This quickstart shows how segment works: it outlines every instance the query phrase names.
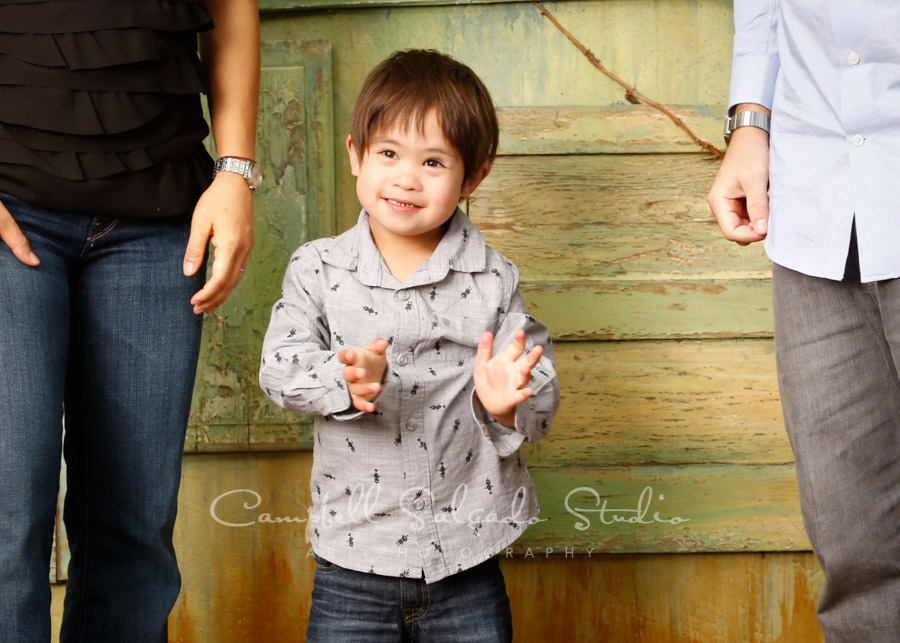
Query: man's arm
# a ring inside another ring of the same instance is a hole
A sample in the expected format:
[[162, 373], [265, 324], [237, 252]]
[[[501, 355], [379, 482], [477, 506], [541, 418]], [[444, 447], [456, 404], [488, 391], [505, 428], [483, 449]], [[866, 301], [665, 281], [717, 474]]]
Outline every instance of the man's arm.
[[[744, 246], [765, 239], [767, 231], [768, 209], [768, 186], [769, 136], [767, 132], [756, 127], [749, 126], [736, 129], [733, 133], [726, 153], [707, 198], [710, 207], [725, 238]], [[769, 116], [769, 110], [758, 104], [742, 104], [735, 107], [735, 113], [748, 110], [761, 111]]]
[[[206, 5], [216, 27], [201, 36], [201, 57], [208, 75], [210, 112], [217, 151], [220, 157], [229, 156], [255, 160], [255, 137], [257, 118], [260, 68], [259, 23], [256, 0], [207, 0]], [[193, 274], [200, 268], [208, 240], [215, 248], [211, 279], [191, 299], [195, 313], [210, 312], [223, 302], [239, 282], [253, 244], [253, 223], [252, 194], [242, 176], [232, 172], [219, 172], [211, 185], [201, 197], [194, 211], [190, 236], [184, 259], [184, 271], [187, 276]]]
[[[767, 232], [768, 210], [768, 133], [756, 127], [746, 126], [734, 130], [725, 156], [707, 198], [710, 207], [725, 237], [743, 246], [764, 239]], [[778, 19], [778, 0], [734, 0], [735, 37], [729, 98], [730, 114], [751, 110], [770, 115], [775, 83], [780, 65], [777, 43]]]

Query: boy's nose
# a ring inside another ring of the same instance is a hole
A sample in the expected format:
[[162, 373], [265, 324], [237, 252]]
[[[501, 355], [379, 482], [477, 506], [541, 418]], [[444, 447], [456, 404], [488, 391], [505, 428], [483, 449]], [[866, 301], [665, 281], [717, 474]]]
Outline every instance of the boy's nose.
[[420, 188], [420, 180], [418, 174], [413, 167], [398, 167], [394, 178], [394, 182], [396, 186], [406, 190], [412, 190]]

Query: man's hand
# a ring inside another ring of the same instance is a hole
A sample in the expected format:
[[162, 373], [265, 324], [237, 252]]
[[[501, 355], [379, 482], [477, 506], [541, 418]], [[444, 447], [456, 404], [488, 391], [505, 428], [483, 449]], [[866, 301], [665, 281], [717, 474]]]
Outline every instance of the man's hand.
[[2, 203], [0, 203], [0, 239], [9, 247], [16, 258], [23, 263], [30, 266], [37, 266], [40, 262], [38, 258], [31, 249], [29, 243], [10, 213]]
[[195, 314], [210, 312], [223, 303], [240, 281], [254, 242], [252, 193], [243, 177], [233, 172], [219, 172], [210, 186], [200, 198], [194, 211], [191, 227], [191, 232], [184, 259], [184, 275], [193, 275], [201, 267], [208, 240], [215, 247], [211, 276], [203, 288], [190, 299]]
[[354, 349], [343, 349], [338, 352], [338, 361], [346, 365], [342, 373], [350, 392], [352, 404], [357, 410], [369, 413], [373, 412], [376, 407], [373, 401], [381, 390], [381, 382], [386, 365], [385, 353], [389, 344], [383, 338], [376, 338], [366, 347]]
[[514, 427], [516, 406], [530, 397], [533, 392], [531, 388], [522, 388], [530, 379], [531, 371], [537, 363], [543, 351], [543, 347], [539, 345], [533, 347], [531, 351], [523, 356], [525, 348], [525, 332], [520, 329], [515, 332], [514, 341], [501, 352], [492, 357], [494, 336], [489, 332], [482, 333], [476, 355], [473, 371], [476, 394], [483, 407], [499, 422], [509, 427]]
[[759, 128], [749, 126], [735, 129], [726, 153], [707, 198], [708, 203], [726, 239], [744, 246], [766, 238], [768, 215], [768, 161], [769, 157], [768, 134]]

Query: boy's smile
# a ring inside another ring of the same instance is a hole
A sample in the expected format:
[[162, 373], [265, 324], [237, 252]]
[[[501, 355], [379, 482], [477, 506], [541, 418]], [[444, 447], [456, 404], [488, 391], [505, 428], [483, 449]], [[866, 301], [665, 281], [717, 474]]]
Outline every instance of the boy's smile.
[[359, 201], [368, 214], [371, 233], [377, 247], [383, 252], [385, 246], [426, 245], [433, 251], [443, 235], [443, 225], [453, 214], [460, 199], [468, 196], [487, 174], [486, 168], [463, 186], [465, 170], [460, 154], [446, 141], [435, 111], [427, 113], [421, 133], [413, 122], [408, 127], [398, 124], [376, 134], [360, 160], [355, 146], [349, 137], [347, 142], [352, 174], [357, 177], [357, 193]]

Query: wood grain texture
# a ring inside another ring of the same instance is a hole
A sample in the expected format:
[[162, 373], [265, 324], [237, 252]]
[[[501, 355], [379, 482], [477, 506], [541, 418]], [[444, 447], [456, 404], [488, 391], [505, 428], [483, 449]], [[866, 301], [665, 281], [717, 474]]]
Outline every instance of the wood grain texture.
[[[707, 642], [811, 643], [822, 641], [814, 617], [814, 605], [822, 590], [823, 578], [811, 553], [754, 554], [600, 554], [597, 548], [589, 554], [570, 545], [573, 551], [536, 549], [500, 553], [514, 618], [515, 640], [523, 643], [618, 642]], [[249, 510], [243, 504], [256, 502], [251, 495], [227, 496], [216, 505], [216, 516], [227, 522], [242, 523], [257, 519], [264, 511], [274, 517], [306, 516], [311, 455], [307, 453], [186, 456], [175, 539], [185, 583], [170, 618], [169, 640], [184, 643], [271, 641], [286, 643], [303, 641], [314, 569], [300, 524], [255, 522], [245, 527], [227, 527], [212, 519], [210, 505], [222, 492], [248, 488], [259, 493], [259, 505]], [[669, 495], [655, 511], [674, 506], [683, 484], [669, 489]], [[713, 505], [692, 515], [714, 514]], [[706, 488], [714, 489], [716, 480], [711, 480]]]
[[[677, 153], [698, 153], [702, 150], [667, 116], [657, 109], [644, 105], [610, 105], [606, 106], [569, 106], [502, 108], [498, 109], [501, 130], [500, 155], [545, 155]], [[666, 107], [699, 137], [720, 146], [724, 114], [720, 107], [667, 105]]]
[[730, 464], [788, 464], [794, 461], [784, 429], [774, 367], [774, 347], [770, 340], [735, 341], [632, 342], [568, 343], [555, 346], [561, 394], [561, 405], [548, 437], [538, 443], [522, 445], [529, 467], [564, 467]]
[[[169, 640], [187, 643], [266, 641], [301, 641], [300, 631], [309, 607], [313, 567], [305, 558], [305, 525], [292, 522], [274, 522], [278, 518], [305, 517], [309, 501], [308, 484], [311, 458], [304, 453], [273, 454], [262, 457], [250, 454], [191, 456], [185, 458], [175, 533], [175, 542], [183, 578], [183, 586], [170, 618]], [[273, 522], [265, 522], [264, 514], [269, 514]], [[252, 520], [252, 524], [245, 526], [228, 526], [242, 524]]]
[[813, 613], [825, 579], [812, 554], [790, 554], [602, 555], [545, 556], [501, 558], [513, 615], [516, 642], [620, 643], [820, 643], [823, 639]]
[[522, 270], [524, 280], [531, 283], [591, 280], [647, 281], [705, 279], [755, 279], [768, 277], [771, 267], [760, 245], [745, 249], [724, 240], [704, 198], [718, 168], [703, 155], [688, 154], [604, 155], [498, 157], [489, 176], [470, 199], [469, 214], [490, 245], [514, 261]]
[[706, 338], [711, 339], [773, 337], [773, 322], [770, 278], [734, 279], [630, 281], [568, 281], [553, 283], [522, 283], [520, 289], [531, 314], [547, 325], [554, 340], [560, 341]]
[[[540, 468], [530, 469], [542, 511], [540, 517], [543, 521], [530, 526], [512, 548], [515, 553], [529, 549], [562, 553], [567, 547], [584, 554], [589, 548], [598, 553], [675, 552], [800, 551], [810, 549], [800, 515], [793, 464], [751, 466], [721, 465], [640, 467]], [[502, 519], [511, 513], [511, 509], [498, 515]]]

